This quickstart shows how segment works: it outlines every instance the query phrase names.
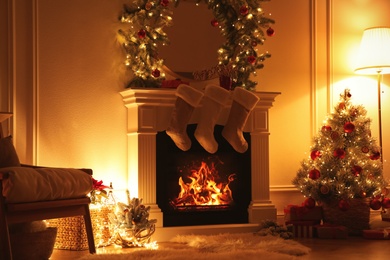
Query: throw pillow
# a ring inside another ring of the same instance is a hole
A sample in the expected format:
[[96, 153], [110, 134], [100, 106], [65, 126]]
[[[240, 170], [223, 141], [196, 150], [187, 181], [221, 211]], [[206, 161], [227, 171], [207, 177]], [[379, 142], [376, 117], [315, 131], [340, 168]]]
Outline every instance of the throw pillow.
[[21, 166], [20, 163], [19, 159], [13, 144], [12, 141], [12, 136], [7, 136], [9, 137], [1, 138], [0, 141], [0, 168], [9, 167]]

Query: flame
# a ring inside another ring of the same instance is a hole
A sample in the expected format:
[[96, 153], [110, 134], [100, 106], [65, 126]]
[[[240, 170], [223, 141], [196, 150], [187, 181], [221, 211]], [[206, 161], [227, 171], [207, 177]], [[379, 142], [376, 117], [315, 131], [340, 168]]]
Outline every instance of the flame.
[[218, 173], [213, 163], [211, 168], [203, 161], [198, 169], [191, 170], [191, 174], [187, 177], [192, 181], [188, 183], [184, 182], [181, 176], [178, 183], [180, 187], [180, 192], [178, 196], [172, 203], [176, 206], [190, 206], [194, 205], [198, 206], [221, 205], [228, 205], [233, 203], [232, 191], [229, 187], [230, 183], [235, 180], [237, 174], [230, 174], [228, 178], [227, 183], [217, 183], [216, 180], [219, 179]]

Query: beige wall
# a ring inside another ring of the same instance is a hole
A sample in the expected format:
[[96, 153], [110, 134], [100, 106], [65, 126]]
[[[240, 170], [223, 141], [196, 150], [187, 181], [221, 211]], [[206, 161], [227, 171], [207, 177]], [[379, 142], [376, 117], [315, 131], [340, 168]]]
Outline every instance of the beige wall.
[[[123, 90], [126, 75], [120, 65], [123, 60], [121, 50], [116, 39], [116, 32], [119, 25], [117, 19], [126, 0], [71, 0], [63, 1], [41, 0], [0, 0], [1, 7], [11, 5], [8, 12], [1, 8], [0, 13], [7, 15], [8, 27], [0, 26], [1, 38], [9, 36], [13, 51], [11, 56], [2, 40], [0, 51], [1, 73], [1, 109], [13, 104], [15, 145], [23, 162], [54, 166], [94, 168], [95, 177], [114, 184], [118, 188], [124, 187], [127, 181], [126, 148], [126, 111], [118, 92]], [[367, 27], [379, 25], [390, 26], [387, 13], [390, 8], [389, 0], [271, 0], [262, 7], [275, 18], [275, 36], [268, 38], [262, 50], [268, 50], [273, 56], [265, 62], [265, 68], [258, 72], [258, 90], [281, 92], [270, 112], [270, 165], [271, 197], [280, 212], [287, 203], [300, 203], [304, 199], [290, 184], [302, 159], [307, 156], [311, 142], [327, 112], [331, 111], [343, 88], [350, 87], [356, 101], [366, 106], [373, 121], [373, 134], [377, 136], [376, 91], [375, 76], [359, 77], [353, 74], [353, 63], [363, 30]], [[389, 76], [384, 76], [385, 88], [383, 113], [389, 113], [388, 98]], [[384, 131], [384, 155], [387, 160], [389, 135]], [[384, 129], [390, 127], [385, 119], [383, 125]], [[11, 93], [15, 93], [12, 98], [2, 93]], [[13, 68], [4, 72], [4, 66]]]

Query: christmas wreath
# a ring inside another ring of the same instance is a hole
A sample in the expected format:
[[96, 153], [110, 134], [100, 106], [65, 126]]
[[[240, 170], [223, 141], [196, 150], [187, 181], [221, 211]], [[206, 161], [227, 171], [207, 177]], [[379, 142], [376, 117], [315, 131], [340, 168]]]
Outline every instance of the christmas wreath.
[[[234, 72], [232, 88], [239, 86], [252, 91], [257, 83], [249, 79], [251, 73], [256, 74], [256, 70], [263, 68], [263, 61], [270, 56], [269, 52], [258, 54], [256, 48], [264, 43], [265, 39], [264, 28], [267, 36], [272, 36], [275, 32], [269, 25], [273, 20], [265, 16], [260, 4], [268, 0], [196, 0], [196, 5], [203, 1], [212, 12], [214, 16], [210, 26], [219, 27], [226, 41], [218, 50], [218, 63], [222, 66], [229, 66]], [[119, 33], [126, 56], [125, 65], [134, 72], [134, 77], [126, 87], [160, 87], [165, 77], [163, 70], [163, 60], [158, 57], [158, 45], [164, 45], [169, 44], [169, 39], [163, 28], [173, 25], [172, 17], [173, 11], [170, 7], [171, 1], [173, 1], [176, 8], [181, 0], [135, 0], [129, 5], [125, 5], [120, 21], [129, 25], [126, 29], [120, 29]]]

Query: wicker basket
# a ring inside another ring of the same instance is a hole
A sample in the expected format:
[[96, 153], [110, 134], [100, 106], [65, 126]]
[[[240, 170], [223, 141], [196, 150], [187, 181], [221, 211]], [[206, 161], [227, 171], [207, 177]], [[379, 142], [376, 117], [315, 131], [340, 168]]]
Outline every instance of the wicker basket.
[[322, 203], [323, 211], [323, 219], [324, 223], [327, 223], [344, 226], [348, 228], [348, 234], [350, 235], [359, 236], [363, 234], [363, 230], [370, 229], [369, 220], [370, 222], [370, 210], [369, 203], [367, 199], [352, 199], [347, 202], [349, 202], [350, 208], [344, 211], [339, 209], [338, 205], [338, 201], [334, 201], [327, 203]]
[[42, 231], [27, 233], [22, 233], [22, 232], [10, 234], [11, 245], [13, 258], [15, 260], [23, 260], [27, 259], [32, 260], [38, 260], [49, 259], [53, 251], [56, 236], [57, 232], [57, 228], [49, 227]]

